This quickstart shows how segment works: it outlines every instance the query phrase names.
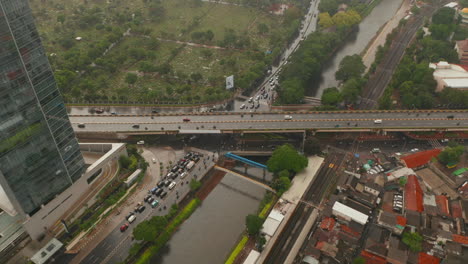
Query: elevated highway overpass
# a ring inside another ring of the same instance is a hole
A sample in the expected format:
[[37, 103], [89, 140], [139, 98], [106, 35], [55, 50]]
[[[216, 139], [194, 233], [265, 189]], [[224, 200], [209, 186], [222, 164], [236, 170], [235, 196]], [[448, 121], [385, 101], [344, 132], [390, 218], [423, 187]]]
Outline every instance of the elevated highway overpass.
[[[200, 134], [233, 133], [286, 132], [297, 132], [307, 130], [312, 130], [318, 132], [351, 132], [386, 131], [468, 131], [468, 110], [417, 110], [409, 111], [401, 110], [389, 111], [364, 110], [360, 111], [300, 112], [263, 112], [245, 113], [223, 112], [206, 113], [127, 115], [71, 115], [70, 119], [74, 129], [78, 134], [95, 133], [119, 133], [129, 135], [154, 134]], [[382, 120], [381, 124], [374, 123], [376, 119]], [[292, 116], [290, 120], [285, 119], [285, 115]], [[80, 123], [83, 127], [78, 127]]]

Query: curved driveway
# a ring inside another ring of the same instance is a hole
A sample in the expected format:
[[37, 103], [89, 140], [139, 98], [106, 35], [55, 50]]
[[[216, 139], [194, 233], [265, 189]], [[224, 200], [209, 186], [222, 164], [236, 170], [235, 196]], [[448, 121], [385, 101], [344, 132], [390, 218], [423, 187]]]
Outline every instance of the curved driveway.
[[[360, 128], [369, 129], [389, 129], [442, 128], [466, 130], [468, 126], [468, 111], [434, 111], [352, 111], [293, 113], [221, 113], [203, 114], [195, 113], [184, 115], [133, 115], [111, 116], [107, 115], [69, 116], [76, 132], [138, 132], [171, 131], [198, 131], [198, 133], [218, 133], [222, 130], [280, 130], [303, 129], [356, 129]], [[375, 119], [381, 119], [383, 124], [374, 124]], [[285, 114], [292, 116], [292, 120], [285, 120]], [[85, 124], [85, 128], [78, 128], [79, 123]], [[191, 119], [185, 123], [183, 119]], [[139, 128], [131, 127], [138, 124]], [[453, 115], [453, 119], [446, 118]]]

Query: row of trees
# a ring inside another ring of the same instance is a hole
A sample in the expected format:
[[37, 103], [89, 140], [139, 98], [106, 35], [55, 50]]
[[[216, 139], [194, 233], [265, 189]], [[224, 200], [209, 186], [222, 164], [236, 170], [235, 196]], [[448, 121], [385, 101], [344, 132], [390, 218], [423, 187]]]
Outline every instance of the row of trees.
[[329, 28], [333, 26], [335, 26], [339, 28], [344, 27], [350, 27], [352, 26], [360, 23], [362, 19], [358, 12], [354, 10], [348, 10], [350, 11], [336, 13], [335, 15], [331, 16], [328, 12], [322, 13], [319, 14], [319, 26], [323, 29]]
[[402, 107], [409, 109], [427, 109], [434, 108], [438, 103], [449, 104], [455, 104], [459, 107], [468, 107], [468, 92], [449, 88], [445, 88], [442, 92], [437, 93], [435, 90], [437, 84], [433, 76], [433, 69], [428, 67], [430, 62], [446, 61], [450, 63], [459, 63], [458, 55], [454, 48], [454, 42], [447, 40], [455, 28], [454, 13], [453, 9], [444, 7], [438, 10], [432, 17], [433, 22], [430, 26], [431, 35], [425, 36], [422, 30], [417, 33], [416, 42], [408, 48], [405, 55], [395, 71], [392, 79], [384, 94], [379, 101], [379, 109], [389, 109], [393, 107], [392, 102], [392, 95], [398, 95]]

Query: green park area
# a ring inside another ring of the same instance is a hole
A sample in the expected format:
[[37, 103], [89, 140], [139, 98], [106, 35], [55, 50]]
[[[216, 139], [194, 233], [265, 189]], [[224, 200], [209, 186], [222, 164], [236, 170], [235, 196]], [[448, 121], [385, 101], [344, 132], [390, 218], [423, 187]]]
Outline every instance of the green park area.
[[52, 0], [42, 1], [31, 1], [31, 7], [46, 51], [54, 71], [59, 87], [67, 102], [99, 102], [118, 101], [123, 102], [134, 101], [150, 103], [194, 103], [219, 101], [230, 97], [235, 92], [225, 90], [225, 78], [234, 74], [236, 88], [244, 90], [250, 88], [262, 76], [296, 31], [303, 13], [302, 1], [298, 1], [283, 15], [274, 15], [269, 12], [271, 5], [270, 1], [244, 1], [240, 4], [227, 4], [194, 0], [172, 0], [168, 1], [150, 0], [125, 1], [121, 0]]

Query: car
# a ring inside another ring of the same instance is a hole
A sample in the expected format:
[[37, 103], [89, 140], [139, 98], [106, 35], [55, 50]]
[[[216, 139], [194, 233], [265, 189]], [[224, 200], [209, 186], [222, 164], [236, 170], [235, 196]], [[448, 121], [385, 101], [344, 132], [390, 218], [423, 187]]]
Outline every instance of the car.
[[83, 123], [79, 123], [78, 126], [80, 128], [85, 128], [85, 124]]
[[257, 104], [255, 107], [255, 109], [258, 109], [260, 106], [260, 104]]
[[171, 182], [168, 188], [170, 189], [168, 190], [171, 190], [175, 187], [177, 183], [174, 181], [172, 182]]
[[244, 109], [246, 106], [247, 105], [243, 104], [240, 106], [240, 109]]
[[143, 145], [146, 143], [142, 140], [140, 141], [139, 142], [138, 140], [137, 145]]
[[157, 163], [157, 160], [154, 158], [152, 158], [152, 163], [155, 164]]
[[293, 117], [290, 115], [285, 115], [284, 118], [286, 120], [292, 120]]
[[167, 187], [172, 183], [168, 180], [165, 180], [164, 186]]
[[188, 118], [185, 118], [184, 117], [183, 122], [189, 122], [192, 121]]
[[159, 201], [158, 200], [155, 200], [151, 203], [151, 207], [154, 208], [159, 204]]
[[176, 165], [172, 167], [171, 172], [175, 173], [175, 172], [180, 168]]
[[120, 231], [123, 232], [127, 230], [129, 226], [129, 225], [130, 224], [126, 223], [120, 227]]
[[249, 104], [250, 103], [253, 101], [253, 97], [250, 97], [248, 100]]
[[413, 152], [417, 152], [420, 150], [418, 148], [414, 148], [409, 151]]
[[150, 191], [149, 189], [149, 193], [153, 194], [157, 192], [156, 191], [160, 188], [157, 187], [152, 188]]
[[150, 194], [148, 195], [144, 198], [144, 202], [146, 202], [153, 196]]
[[152, 198], [151, 196], [147, 201], [147, 203], [151, 204], [154, 200], [153, 196]]
[[454, 115], [448, 115], [447, 118], [450, 119], [454, 119]]
[[115, 112], [111, 112], [111, 115], [117, 115], [117, 113]]
[[255, 106], [255, 104], [251, 104], [250, 109], [253, 109]]
[[131, 127], [137, 129], [141, 127], [139, 126], [141, 125], [135, 124]]
[[155, 195], [158, 197], [160, 197], [161, 194], [164, 190], [161, 188], [159, 189], [155, 192]]
[[182, 179], [186, 177], [188, 173], [186, 172], [182, 172], [184, 173], [180, 174], [180, 178]]
[[373, 148], [371, 151], [371, 153], [379, 153], [382, 151], [378, 148]]
[[261, 100], [260, 99], [260, 95], [257, 95], [255, 99], [257, 101]]
[[403, 155], [399, 152], [396, 152], [395, 154], [396, 156], [400, 156]]
[[141, 213], [147, 208], [143, 205], [139, 207], [138, 207], [137, 211], [140, 213]]
[[129, 223], [131, 223], [135, 221], [136, 217], [135, 215], [132, 215], [127, 219]]
[[165, 191], [161, 193], [159, 197], [162, 199], [167, 195], [167, 191], [166, 193]]
[[104, 111], [105, 110], [101, 108], [97, 108], [96, 110], [95, 108], [95, 112], [99, 114], [103, 113]]
[[446, 143], [449, 142], [449, 139], [442, 139], [441, 141], [442, 143]]
[[161, 188], [164, 186], [164, 181], [159, 181], [157, 185], [160, 189]]
[[128, 214], [126, 218], [127, 220], [134, 215], [134, 212], [130, 212], [129, 215]]
[[158, 110], [156, 109], [152, 109], [152, 113], [158, 113]]
[[382, 124], [382, 120], [380, 119], [376, 119], [375, 121], [374, 119], [374, 124]]

